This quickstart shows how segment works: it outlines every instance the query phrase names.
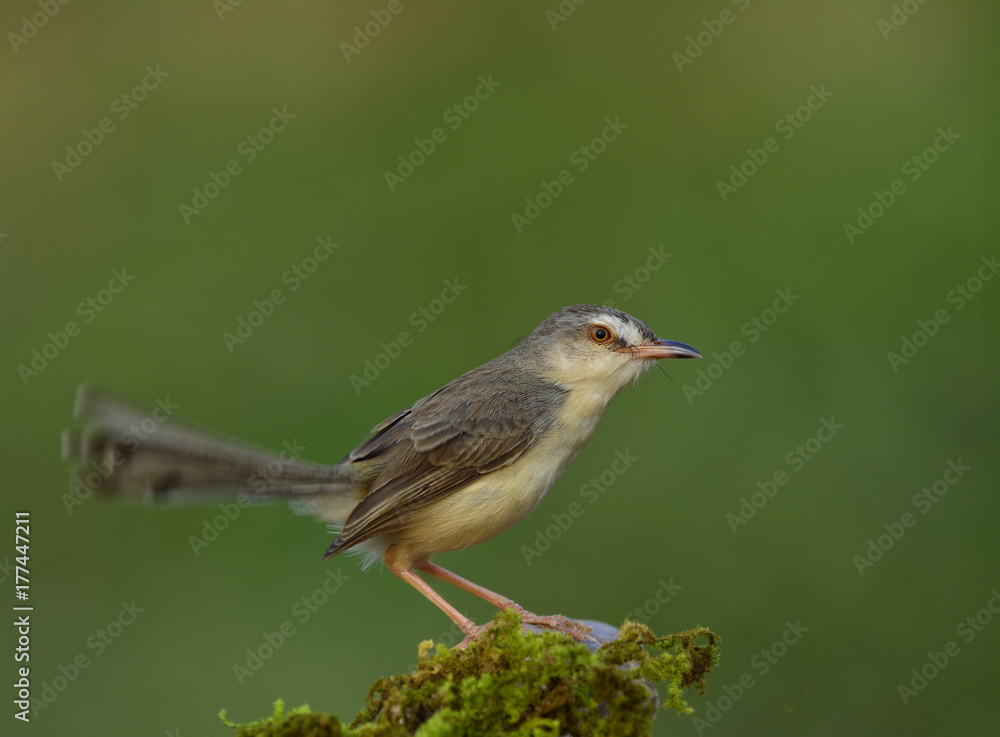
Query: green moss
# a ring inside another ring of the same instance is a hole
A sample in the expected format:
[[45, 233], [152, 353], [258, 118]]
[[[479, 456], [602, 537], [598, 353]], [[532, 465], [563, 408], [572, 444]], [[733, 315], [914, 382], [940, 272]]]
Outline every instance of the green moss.
[[279, 699], [275, 702], [273, 716], [257, 722], [242, 724], [233, 723], [228, 720], [225, 709], [220, 712], [220, 717], [225, 725], [234, 729], [239, 737], [348, 737], [337, 717], [329, 715], [312, 713], [307, 704], [294, 709], [286, 715], [283, 701]]
[[648, 734], [655, 707], [644, 681], [668, 683], [668, 695], [663, 707], [691, 713], [682, 698], [684, 690], [694, 685], [704, 691], [704, 677], [716, 662], [718, 637], [703, 627], [665, 637], [657, 637], [644, 625], [626, 622], [617, 638], [594, 652], [563, 634], [552, 632], [533, 634], [523, 632], [515, 612], [499, 612], [492, 627], [465, 651], [422, 642], [415, 671], [378, 680], [370, 689], [366, 707], [347, 728], [336, 717], [311, 713], [306, 706], [285, 715], [280, 700], [272, 717], [259, 723], [238, 725], [225, 722], [238, 731], [238, 737], [394, 737], [398, 736], [443, 737], [505, 735], [536, 737], [551, 735], [605, 735], [617, 737]]

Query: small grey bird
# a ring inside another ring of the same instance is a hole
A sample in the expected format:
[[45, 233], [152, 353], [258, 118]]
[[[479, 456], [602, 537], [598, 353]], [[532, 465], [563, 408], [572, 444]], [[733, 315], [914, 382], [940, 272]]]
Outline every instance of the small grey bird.
[[260, 502], [284, 501], [342, 528], [323, 559], [348, 551], [364, 556], [364, 568], [381, 559], [390, 570], [441, 608], [471, 639], [483, 631], [440, 596], [413, 569], [455, 584], [500, 608], [515, 608], [526, 622], [580, 634], [568, 619], [533, 615], [509, 600], [431, 563], [433, 554], [466, 548], [492, 539], [529, 515], [594, 433], [611, 399], [642, 376], [658, 358], [701, 358], [699, 352], [682, 343], [659, 339], [642, 321], [616, 309], [582, 304], [554, 312], [513, 349], [458, 378], [376, 426], [369, 437], [336, 465], [322, 465], [280, 455], [173, 419], [165, 419], [141, 439], [129, 430], [150, 417], [149, 410], [83, 384], [74, 413], [81, 426], [63, 432], [63, 456], [77, 461], [73, 481], [97, 492], [138, 495], [150, 502], [205, 503], [243, 493]]

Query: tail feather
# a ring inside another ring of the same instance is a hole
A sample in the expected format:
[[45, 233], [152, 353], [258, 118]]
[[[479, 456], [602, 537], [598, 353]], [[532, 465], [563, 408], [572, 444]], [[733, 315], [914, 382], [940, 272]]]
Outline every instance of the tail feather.
[[80, 426], [65, 430], [62, 437], [62, 457], [75, 461], [71, 481], [74, 485], [81, 484], [95, 492], [140, 498], [143, 502], [161, 504], [201, 504], [245, 494], [257, 502], [313, 500], [318, 508], [352, 507], [357, 501], [353, 492], [355, 485], [343, 467], [317, 464], [296, 457], [287, 451], [280, 453], [233, 439], [175, 418], [169, 402], [146, 408], [86, 383], [79, 388], [74, 415]]

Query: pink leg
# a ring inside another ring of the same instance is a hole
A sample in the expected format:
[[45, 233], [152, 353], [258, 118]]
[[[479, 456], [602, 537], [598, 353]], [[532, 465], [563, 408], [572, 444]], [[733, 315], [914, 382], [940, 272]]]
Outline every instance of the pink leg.
[[588, 636], [580, 624], [566, 617], [560, 615], [548, 616], [540, 616], [527, 611], [512, 600], [478, 585], [428, 561], [414, 563], [412, 567], [450, 583], [490, 603], [500, 609], [513, 609], [520, 617], [522, 622], [528, 624], [534, 624], [566, 633], [579, 640]]
[[465, 640], [458, 646], [463, 650], [471, 641], [476, 639], [487, 627], [477, 625], [465, 616], [449, 603], [428, 584], [410, 569], [410, 564], [407, 558], [391, 548], [383, 556], [383, 560], [394, 575], [411, 585], [442, 610], [462, 631], [466, 636]]
[[452, 619], [467, 636], [473, 636], [479, 633], [482, 628], [476, 625], [451, 605], [423, 580], [407, 567], [399, 570], [390, 569], [392, 573], [415, 588], [436, 605], [448, 616]]
[[492, 604], [500, 609], [511, 608], [521, 609], [514, 601], [478, 585], [428, 561], [414, 564], [415, 568], [456, 586]]

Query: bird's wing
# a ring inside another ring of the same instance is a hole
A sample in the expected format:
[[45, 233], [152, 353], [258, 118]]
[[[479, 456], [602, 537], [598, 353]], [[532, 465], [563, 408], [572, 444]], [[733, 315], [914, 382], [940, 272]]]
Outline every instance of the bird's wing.
[[373, 537], [404, 529], [418, 509], [463, 487], [475, 478], [511, 464], [529, 447], [539, 427], [522, 415], [512, 393], [500, 392], [481, 399], [478, 407], [465, 403], [444, 413], [435, 394], [385, 421], [376, 429], [377, 433], [348, 456], [353, 462], [378, 464], [380, 470], [368, 493], [352, 512], [337, 539], [327, 552], [328, 557]]

